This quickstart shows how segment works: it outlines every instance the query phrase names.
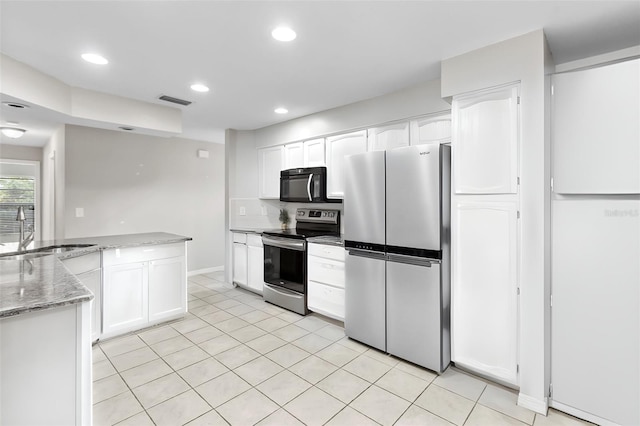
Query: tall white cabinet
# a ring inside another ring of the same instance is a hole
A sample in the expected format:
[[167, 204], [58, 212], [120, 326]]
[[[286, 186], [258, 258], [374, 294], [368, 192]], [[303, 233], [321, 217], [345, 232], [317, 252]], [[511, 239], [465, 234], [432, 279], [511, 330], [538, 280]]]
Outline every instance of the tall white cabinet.
[[[276, 146], [274, 147], [263, 148], [258, 150], [258, 167], [259, 187], [258, 196], [262, 199], [279, 199], [280, 183], [280, 173], [285, 163], [285, 155], [284, 146]], [[289, 152], [290, 157], [294, 156], [293, 152]]]
[[514, 385], [518, 384], [519, 209], [518, 158], [519, 134], [519, 85], [510, 85], [453, 97], [452, 114], [453, 125], [452, 142], [452, 361], [486, 376]]

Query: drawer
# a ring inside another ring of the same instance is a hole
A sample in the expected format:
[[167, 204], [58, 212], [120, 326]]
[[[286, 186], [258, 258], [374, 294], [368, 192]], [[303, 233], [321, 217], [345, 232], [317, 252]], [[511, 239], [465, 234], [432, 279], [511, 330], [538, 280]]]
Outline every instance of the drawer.
[[330, 259], [313, 256], [308, 256], [308, 280], [332, 285], [337, 287], [344, 288], [345, 278], [345, 263], [343, 262]]
[[236, 243], [242, 243], [246, 244], [247, 240], [247, 235], [246, 233], [242, 233], [234, 232], [233, 235], [233, 242]]
[[344, 321], [345, 303], [345, 293], [344, 289], [328, 286], [314, 281], [308, 280], [308, 299], [307, 303], [310, 310], [332, 318]]
[[335, 260], [344, 262], [345, 258], [345, 248], [338, 246], [334, 246], [314, 243], [310, 243], [308, 246], [308, 253], [309, 255], [321, 257]]
[[62, 262], [69, 271], [75, 275], [83, 273], [88, 272], [101, 268], [100, 251], [95, 252], [80, 256], [61, 260]]
[[185, 254], [185, 243], [175, 243], [177, 244], [153, 245], [147, 245], [134, 247], [120, 248], [104, 250], [103, 255], [103, 261], [105, 266], [153, 260], [184, 256]]
[[263, 247], [262, 238], [262, 236], [258, 234], [246, 234], [246, 242], [248, 246], [257, 247]]

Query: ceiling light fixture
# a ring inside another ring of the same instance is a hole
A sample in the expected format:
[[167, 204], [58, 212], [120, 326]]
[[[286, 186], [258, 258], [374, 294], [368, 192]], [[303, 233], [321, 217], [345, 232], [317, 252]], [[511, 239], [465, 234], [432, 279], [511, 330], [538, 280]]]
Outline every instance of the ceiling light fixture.
[[9, 127], [1, 127], [0, 130], [4, 136], [14, 139], [16, 139], [22, 137], [26, 131], [25, 129]]
[[190, 86], [191, 89], [198, 92], [208, 92], [210, 89], [206, 85], [198, 83], [195, 83]]
[[294, 40], [297, 36], [295, 32], [291, 28], [285, 27], [277, 27], [271, 33], [273, 38], [279, 41], [286, 42]]
[[102, 56], [98, 54], [92, 53], [86, 53], [81, 55], [82, 59], [93, 64], [102, 65], [108, 64], [109, 62], [107, 59]]
[[288, 110], [286, 108], [280, 107], [274, 110], [275, 113], [280, 114], [284, 114], [288, 113]]

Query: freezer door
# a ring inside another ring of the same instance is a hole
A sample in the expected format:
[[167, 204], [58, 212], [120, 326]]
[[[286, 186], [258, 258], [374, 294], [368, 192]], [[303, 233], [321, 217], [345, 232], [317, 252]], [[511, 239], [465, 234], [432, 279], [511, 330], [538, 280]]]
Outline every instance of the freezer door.
[[391, 354], [437, 372], [442, 372], [447, 365], [443, 365], [442, 354], [440, 267], [440, 263], [415, 263], [402, 259], [395, 259], [391, 255], [387, 264], [387, 351]]
[[385, 245], [385, 151], [378, 151], [348, 156], [345, 160], [344, 218], [345, 240], [371, 243]]
[[345, 333], [349, 337], [371, 346], [382, 351], [386, 351], [385, 308], [385, 264], [384, 253], [364, 252], [350, 249], [345, 261]]
[[441, 201], [440, 182], [440, 145], [436, 144], [411, 146], [388, 151], [386, 158], [386, 237], [387, 245], [432, 250], [440, 250], [440, 205]]
[[[551, 365], [554, 401], [592, 414], [615, 424], [640, 425], [640, 276], [640, 200], [592, 199], [574, 198], [554, 201], [552, 221], [552, 278]], [[602, 389], [607, 389], [606, 398], [602, 393]]]

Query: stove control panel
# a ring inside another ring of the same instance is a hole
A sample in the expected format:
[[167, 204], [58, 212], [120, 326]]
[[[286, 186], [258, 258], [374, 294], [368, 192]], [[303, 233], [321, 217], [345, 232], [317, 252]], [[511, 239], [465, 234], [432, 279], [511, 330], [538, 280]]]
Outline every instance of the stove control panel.
[[306, 222], [316, 222], [331, 223], [333, 224], [338, 223], [340, 211], [338, 210], [309, 209], [305, 208], [298, 208], [296, 214], [296, 220]]

